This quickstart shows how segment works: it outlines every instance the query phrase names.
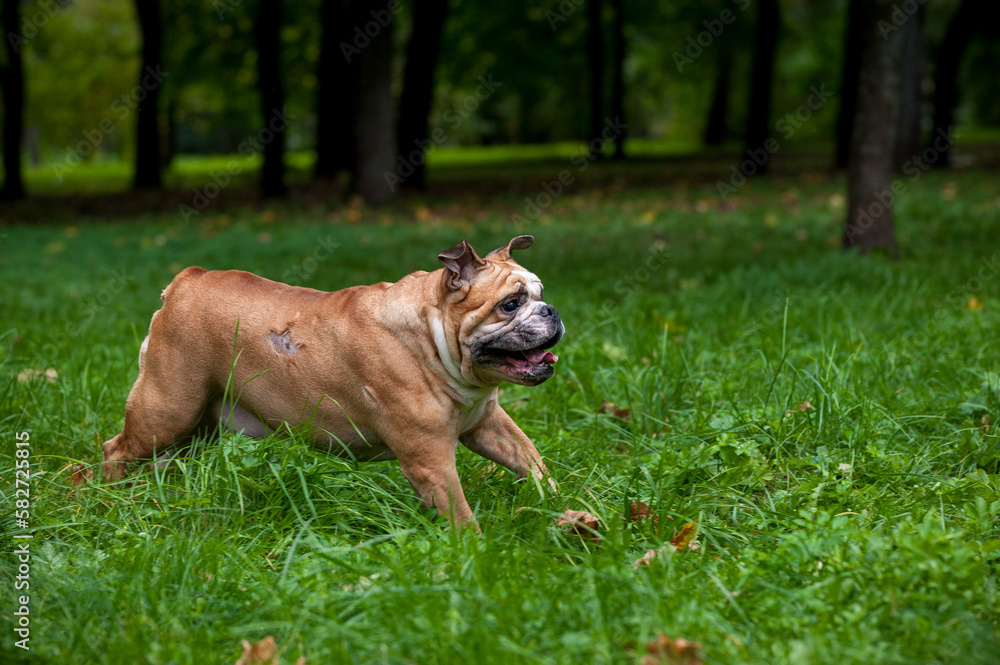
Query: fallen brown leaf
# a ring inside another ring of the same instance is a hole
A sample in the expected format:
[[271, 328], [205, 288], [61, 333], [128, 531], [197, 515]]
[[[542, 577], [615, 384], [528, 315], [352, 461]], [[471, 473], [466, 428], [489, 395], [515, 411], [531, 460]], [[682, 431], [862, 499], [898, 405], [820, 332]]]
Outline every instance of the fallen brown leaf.
[[620, 408], [615, 403], [608, 401], [603, 401], [597, 413], [606, 413], [625, 420], [629, 420], [631, 417], [631, 410], [628, 408]]
[[646, 647], [647, 655], [642, 658], [642, 665], [698, 665], [704, 662], [701, 644], [681, 638], [674, 639], [663, 633], [659, 633]]
[[670, 543], [679, 551], [689, 550], [694, 551], [701, 548], [694, 540], [697, 530], [697, 523], [686, 523], [675, 536], [671, 539]]
[[629, 519], [632, 521], [640, 521], [646, 519], [650, 519], [654, 525], [658, 525], [659, 520], [659, 516], [654, 513], [649, 505], [641, 502], [633, 502], [630, 507]]
[[242, 641], [243, 653], [235, 665], [279, 665], [276, 641], [273, 636], [268, 636], [256, 643], [252, 644], [245, 640]]
[[599, 525], [599, 518], [587, 512], [566, 509], [557, 520], [557, 526], [562, 527], [569, 526], [568, 531], [582, 536], [586, 538], [597, 538], [593, 532], [596, 531]]
[[72, 485], [78, 487], [81, 485], [92, 481], [93, 473], [91, 469], [87, 469], [82, 465], [73, 465], [71, 468], [71, 474], [69, 481]]
[[636, 571], [640, 566], [647, 566], [651, 565], [653, 560], [659, 556], [667, 547], [673, 547], [670, 545], [662, 546], [664, 547], [649, 550], [641, 557], [633, 563], [633, 567]]

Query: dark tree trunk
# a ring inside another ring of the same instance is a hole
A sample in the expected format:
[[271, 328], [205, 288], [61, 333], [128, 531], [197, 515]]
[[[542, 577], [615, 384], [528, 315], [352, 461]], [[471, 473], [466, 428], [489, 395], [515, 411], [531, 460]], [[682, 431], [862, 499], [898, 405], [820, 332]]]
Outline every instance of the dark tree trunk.
[[349, 19], [350, 15], [346, 0], [323, 0], [321, 11], [322, 36], [317, 73], [317, 111], [316, 144], [317, 159], [314, 174], [317, 178], [333, 178], [339, 171], [352, 169], [355, 159], [354, 129], [358, 78], [358, 57], [349, 50], [341, 51], [341, 43], [353, 46], [354, 35], [350, 33], [354, 24]]
[[280, 29], [282, 17], [281, 0], [260, 0], [255, 25], [255, 37], [258, 54], [258, 85], [261, 97], [261, 107], [264, 126], [258, 136], [263, 146], [263, 164], [261, 178], [261, 193], [264, 198], [279, 197], [285, 195], [283, 154], [284, 150], [284, 132], [287, 122], [284, 110], [284, 99], [280, 71]]
[[177, 131], [176, 115], [178, 106], [176, 90], [169, 97], [166, 110], [166, 115], [163, 121], [163, 128], [161, 132], [161, 150], [160, 157], [161, 169], [167, 169], [171, 163], [176, 153]]
[[624, 33], [624, 0], [611, 0], [614, 9], [613, 36], [613, 70], [611, 113], [614, 122], [623, 128], [617, 138], [616, 151], [613, 157], [617, 160], [625, 158], [626, 122], [624, 108], [625, 85], [624, 80], [624, 64], [626, 48]]
[[[780, 14], [777, 0], [760, 0], [754, 38], [755, 45], [746, 136], [746, 150], [760, 150], [770, 135], [770, 123], [772, 90], [775, 56], [780, 25]], [[767, 161], [760, 166], [759, 172], [765, 172], [767, 165]]]
[[844, 229], [843, 242], [845, 249], [857, 248], [862, 254], [876, 248], [885, 249], [894, 259], [899, 255], [893, 226], [892, 203], [898, 192], [893, 191], [893, 151], [897, 135], [900, 83], [900, 68], [904, 37], [899, 30], [884, 36], [880, 31], [880, 24], [892, 24], [893, 0], [864, 0], [864, 45], [861, 56], [857, 105], [848, 172], [848, 214]]
[[3, 200], [17, 200], [24, 197], [24, 191], [21, 168], [21, 149], [23, 130], [24, 84], [23, 66], [20, 49], [21, 44], [6, 37], [10, 34], [20, 35], [20, 10], [18, 0], [3, 0], [0, 16], [7, 57], [7, 66], [0, 70], [0, 82], [2, 86], [4, 115], [3, 128], [3, 143], [4, 181], [0, 196]]
[[[377, 205], [387, 201], [394, 195], [389, 180], [396, 173], [395, 155], [396, 145], [393, 100], [391, 92], [391, 81], [393, 54], [392, 32], [393, 24], [391, 19], [375, 35], [357, 57], [360, 66], [356, 118], [356, 160], [352, 190], [369, 204]], [[364, 17], [373, 12], [385, 11], [386, 6], [383, 0], [364, 0], [358, 3]]]
[[918, 5], [917, 10], [902, 27], [903, 48], [901, 68], [900, 97], [900, 104], [897, 135], [894, 150], [894, 166], [898, 171], [907, 162], [919, 154], [921, 150], [921, 123], [924, 97], [922, 87], [926, 61], [926, 43], [923, 26], [924, 18], [924, 5]]
[[135, 189], [156, 188], [161, 187], [161, 168], [158, 105], [159, 95], [163, 24], [159, 0], [136, 0], [136, 8], [142, 36], [142, 63], [139, 75], [139, 84], [146, 94], [138, 101], [136, 136], [136, 148], [134, 184]]
[[726, 122], [728, 114], [732, 64], [732, 50], [728, 42], [720, 46], [719, 61], [713, 88], [711, 104], [706, 125], [703, 136], [704, 143], [709, 146], [721, 145], [727, 137], [727, 129]]
[[407, 186], [424, 189], [426, 180], [425, 157], [428, 135], [428, 120], [433, 99], [434, 85], [434, 73], [440, 49], [442, 30], [447, 10], [447, 0], [422, 0], [414, 4], [413, 27], [407, 50], [405, 75], [401, 96], [397, 135], [398, 141], [397, 152], [412, 169], [412, 174], [404, 178]]
[[[936, 53], [934, 78], [932, 142], [941, 134], [949, 135], [954, 119], [954, 111], [959, 101], [959, 92], [957, 82], [961, 60], [970, 41], [988, 20], [987, 0], [963, 0], [948, 24], [945, 36]], [[949, 151], [945, 150], [940, 155], [934, 166], [945, 167], [949, 164]]]
[[603, 155], [603, 149], [599, 151], [594, 150], [594, 140], [600, 138], [604, 120], [603, 92], [604, 78], [604, 49], [602, 33], [602, 9], [600, 0], [587, 0], [589, 28], [586, 47], [588, 57], [590, 80], [589, 92], [590, 98], [590, 127], [588, 139], [591, 143], [591, 153], [593, 157], [600, 159]]
[[841, 79], [841, 100], [836, 131], [836, 156], [835, 161], [837, 168], [846, 168], [849, 164], [853, 125], [857, 107], [858, 84], [864, 33], [864, 9], [863, 0], [849, 0], [847, 22], [845, 29], [843, 67]]

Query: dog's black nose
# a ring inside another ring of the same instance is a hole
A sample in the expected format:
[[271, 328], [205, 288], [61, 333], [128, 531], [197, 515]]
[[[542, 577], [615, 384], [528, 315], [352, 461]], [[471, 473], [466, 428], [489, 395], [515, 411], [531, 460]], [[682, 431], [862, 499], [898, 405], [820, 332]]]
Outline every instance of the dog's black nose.
[[539, 311], [540, 315], [547, 318], [554, 318], [558, 320], [559, 316], [554, 307], [546, 304], [541, 307]]

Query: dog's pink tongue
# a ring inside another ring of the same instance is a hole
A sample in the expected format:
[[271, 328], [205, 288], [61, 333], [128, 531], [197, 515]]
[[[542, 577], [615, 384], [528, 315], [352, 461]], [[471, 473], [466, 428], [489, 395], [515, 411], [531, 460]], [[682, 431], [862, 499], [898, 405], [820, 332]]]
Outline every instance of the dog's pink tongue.
[[558, 360], [559, 357], [548, 351], [530, 350], [525, 352], [526, 358], [533, 364], [543, 363], [548, 364], [555, 364]]

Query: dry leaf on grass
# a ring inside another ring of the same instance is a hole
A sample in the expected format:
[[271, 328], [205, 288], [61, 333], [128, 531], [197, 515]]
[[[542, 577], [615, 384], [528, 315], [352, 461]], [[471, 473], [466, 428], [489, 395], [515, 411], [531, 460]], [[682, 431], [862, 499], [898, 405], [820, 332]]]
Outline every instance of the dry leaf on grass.
[[694, 539], [697, 532], [697, 523], [687, 523], [680, 530], [671, 540], [669, 544], [656, 549], [651, 549], [633, 563], [633, 568], [637, 570], [641, 566], [646, 566], [651, 565], [652, 561], [669, 548], [677, 552], [686, 551], [697, 551], [701, 547]]
[[92, 481], [93, 477], [93, 471], [81, 465], [73, 465], [71, 468], [71, 474], [69, 480], [70, 484], [77, 487], [84, 484]]
[[[797, 408], [798, 413], [805, 413], [806, 411], [814, 409], [813, 405], [808, 400], [804, 400]], [[785, 415], [786, 418], [791, 418], [794, 414], [792, 410], [788, 410]]]
[[620, 408], [615, 403], [608, 401], [603, 401], [597, 413], [606, 413], [625, 420], [629, 420], [631, 417], [631, 410], [628, 408]]
[[663, 547], [649, 550], [641, 557], [634, 562], [633, 563], [633, 568], [637, 570], [641, 566], [646, 566], [651, 565], [653, 560], [657, 557], [668, 547], [673, 547], [669, 545]]
[[642, 658], [642, 665], [699, 665], [704, 662], [701, 644], [681, 638], [674, 639], [663, 633], [659, 633], [646, 647], [647, 655]]
[[252, 644], [246, 640], [242, 640], [243, 653], [235, 665], [279, 665], [278, 653], [275, 638], [272, 636], [268, 636], [256, 643]]
[[646, 519], [650, 519], [654, 525], [658, 525], [659, 520], [659, 516], [654, 513], [649, 505], [641, 502], [633, 502], [630, 507], [629, 519], [632, 521], [638, 521]]
[[700, 549], [700, 545], [694, 540], [697, 530], [697, 523], [686, 523], [677, 534], [672, 538], [670, 542], [678, 551], [682, 551], [686, 550], [693, 551]]
[[562, 527], [569, 527], [568, 531], [582, 536], [586, 538], [592, 538], [596, 539], [596, 535], [592, 532], [596, 531], [599, 525], [599, 518], [587, 512], [567, 509], [560, 516], [557, 520], [557, 526]]

